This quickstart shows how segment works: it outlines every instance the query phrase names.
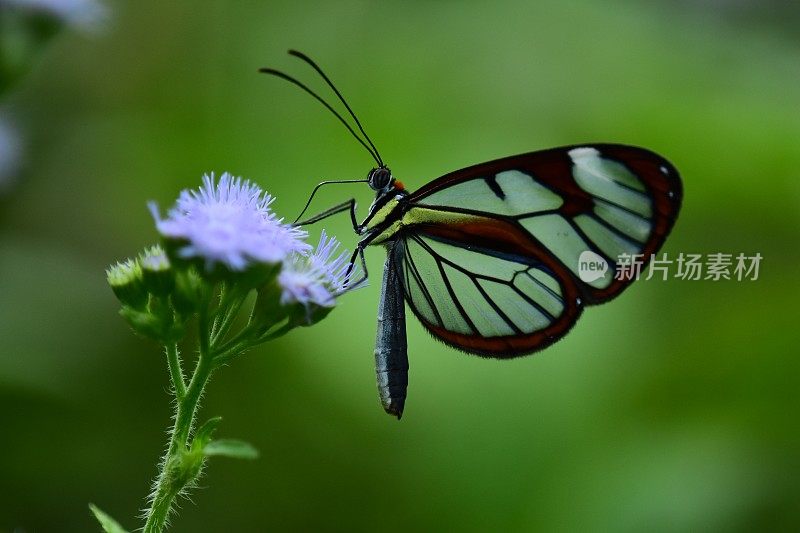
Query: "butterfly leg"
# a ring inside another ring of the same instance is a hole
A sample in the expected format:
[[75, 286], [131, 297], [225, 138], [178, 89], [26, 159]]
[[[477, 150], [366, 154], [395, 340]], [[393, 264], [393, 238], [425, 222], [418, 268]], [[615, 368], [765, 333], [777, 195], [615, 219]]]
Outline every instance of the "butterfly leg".
[[297, 224], [297, 222], [303, 215], [306, 211], [310, 205], [317, 191], [325, 185], [338, 184], [361, 183], [369, 182], [366, 180], [362, 179], [360, 180], [329, 180], [318, 183], [314, 188], [302, 211], [300, 213], [295, 219], [294, 224]]
[[344, 211], [349, 211], [352, 225], [354, 230], [357, 234], [361, 232], [361, 228], [356, 217], [356, 202], [354, 198], [332, 207], [318, 214], [300, 222], [294, 222], [293, 225], [298, 226], [309, 225], [330, 217]]
[[356, 260], [360, 257], [361, 267], [363, 274], [359, 279], [353, 282], [348, 281], [344, 284], [344, 288], [341, 293], [357, 288], [368, 279], [368, 274], [366, 262], [364, 254], [364, 245], [359, 242], [351, 257], [346, 272], [346, 277], [349, 277], [352, 273], [355, 267]]

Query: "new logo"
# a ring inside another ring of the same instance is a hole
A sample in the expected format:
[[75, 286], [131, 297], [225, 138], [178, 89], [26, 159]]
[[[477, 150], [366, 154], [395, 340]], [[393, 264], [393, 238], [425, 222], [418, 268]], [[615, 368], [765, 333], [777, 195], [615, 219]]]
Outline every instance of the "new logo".
[[581, 280], [586, 283], [590, 283], [603, 277], [608, 270], [609, 266], [605, 259], [599, 255], [589, 250], [581, 253], [578, 259], [578, 275]]

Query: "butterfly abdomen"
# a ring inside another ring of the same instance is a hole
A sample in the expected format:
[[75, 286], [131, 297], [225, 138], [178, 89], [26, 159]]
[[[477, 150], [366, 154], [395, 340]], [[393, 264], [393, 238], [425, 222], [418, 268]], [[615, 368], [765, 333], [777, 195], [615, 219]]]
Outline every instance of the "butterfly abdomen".
[[377, 383], [381, 402], [386, 412], [401, 419], [405, 402], [408, 382], [408, 367], [404, 295], [396, 263], [394, 246], [401, 246], [395, 242], [390, 248], [384, 270], [383, 283], [378, 312], [375, 358]]

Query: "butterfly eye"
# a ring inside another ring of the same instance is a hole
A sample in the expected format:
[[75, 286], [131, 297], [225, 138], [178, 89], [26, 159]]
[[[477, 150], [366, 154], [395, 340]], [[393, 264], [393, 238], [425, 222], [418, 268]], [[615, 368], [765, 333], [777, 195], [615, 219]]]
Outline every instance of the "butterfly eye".
[[374, 190], [378, 191], [386, 189], [390, 186], [393, 178], [389, 169], [384, 167], [380, 167], [371, 170], [368, 177], [369, 186]]

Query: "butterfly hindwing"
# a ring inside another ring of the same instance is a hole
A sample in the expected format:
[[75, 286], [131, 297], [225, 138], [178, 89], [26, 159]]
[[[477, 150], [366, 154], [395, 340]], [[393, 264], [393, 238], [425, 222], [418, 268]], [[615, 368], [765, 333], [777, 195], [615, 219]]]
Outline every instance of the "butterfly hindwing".
[[[553, 261], [543, 255], [544, 260], [508, 251], [514, 245], [510, 239], [503, 240], [499, 235], [513, 236], [514, 228], [504, 227], [505, 222], [488, 219], [479, 222], [480, 231], [462, 234], [449, 225], [428, 225], [399, 240], [392, 250], [395, 254], [407, 302], [414, 313], [430, 332], [448, 344], [469, 352], [494, 357], [509, 358], [544, 348], [562, 337], [576, 321], [581, 311], [579, 295], [568, 277], [558, 270], [553, 270]], [[491, 240], [493, 248], [480, 247], [480, 239], [471, 247], [464, 246], [460, 238], [465, 235]], [[499, 234], [493, 236], [490, 227]]]

